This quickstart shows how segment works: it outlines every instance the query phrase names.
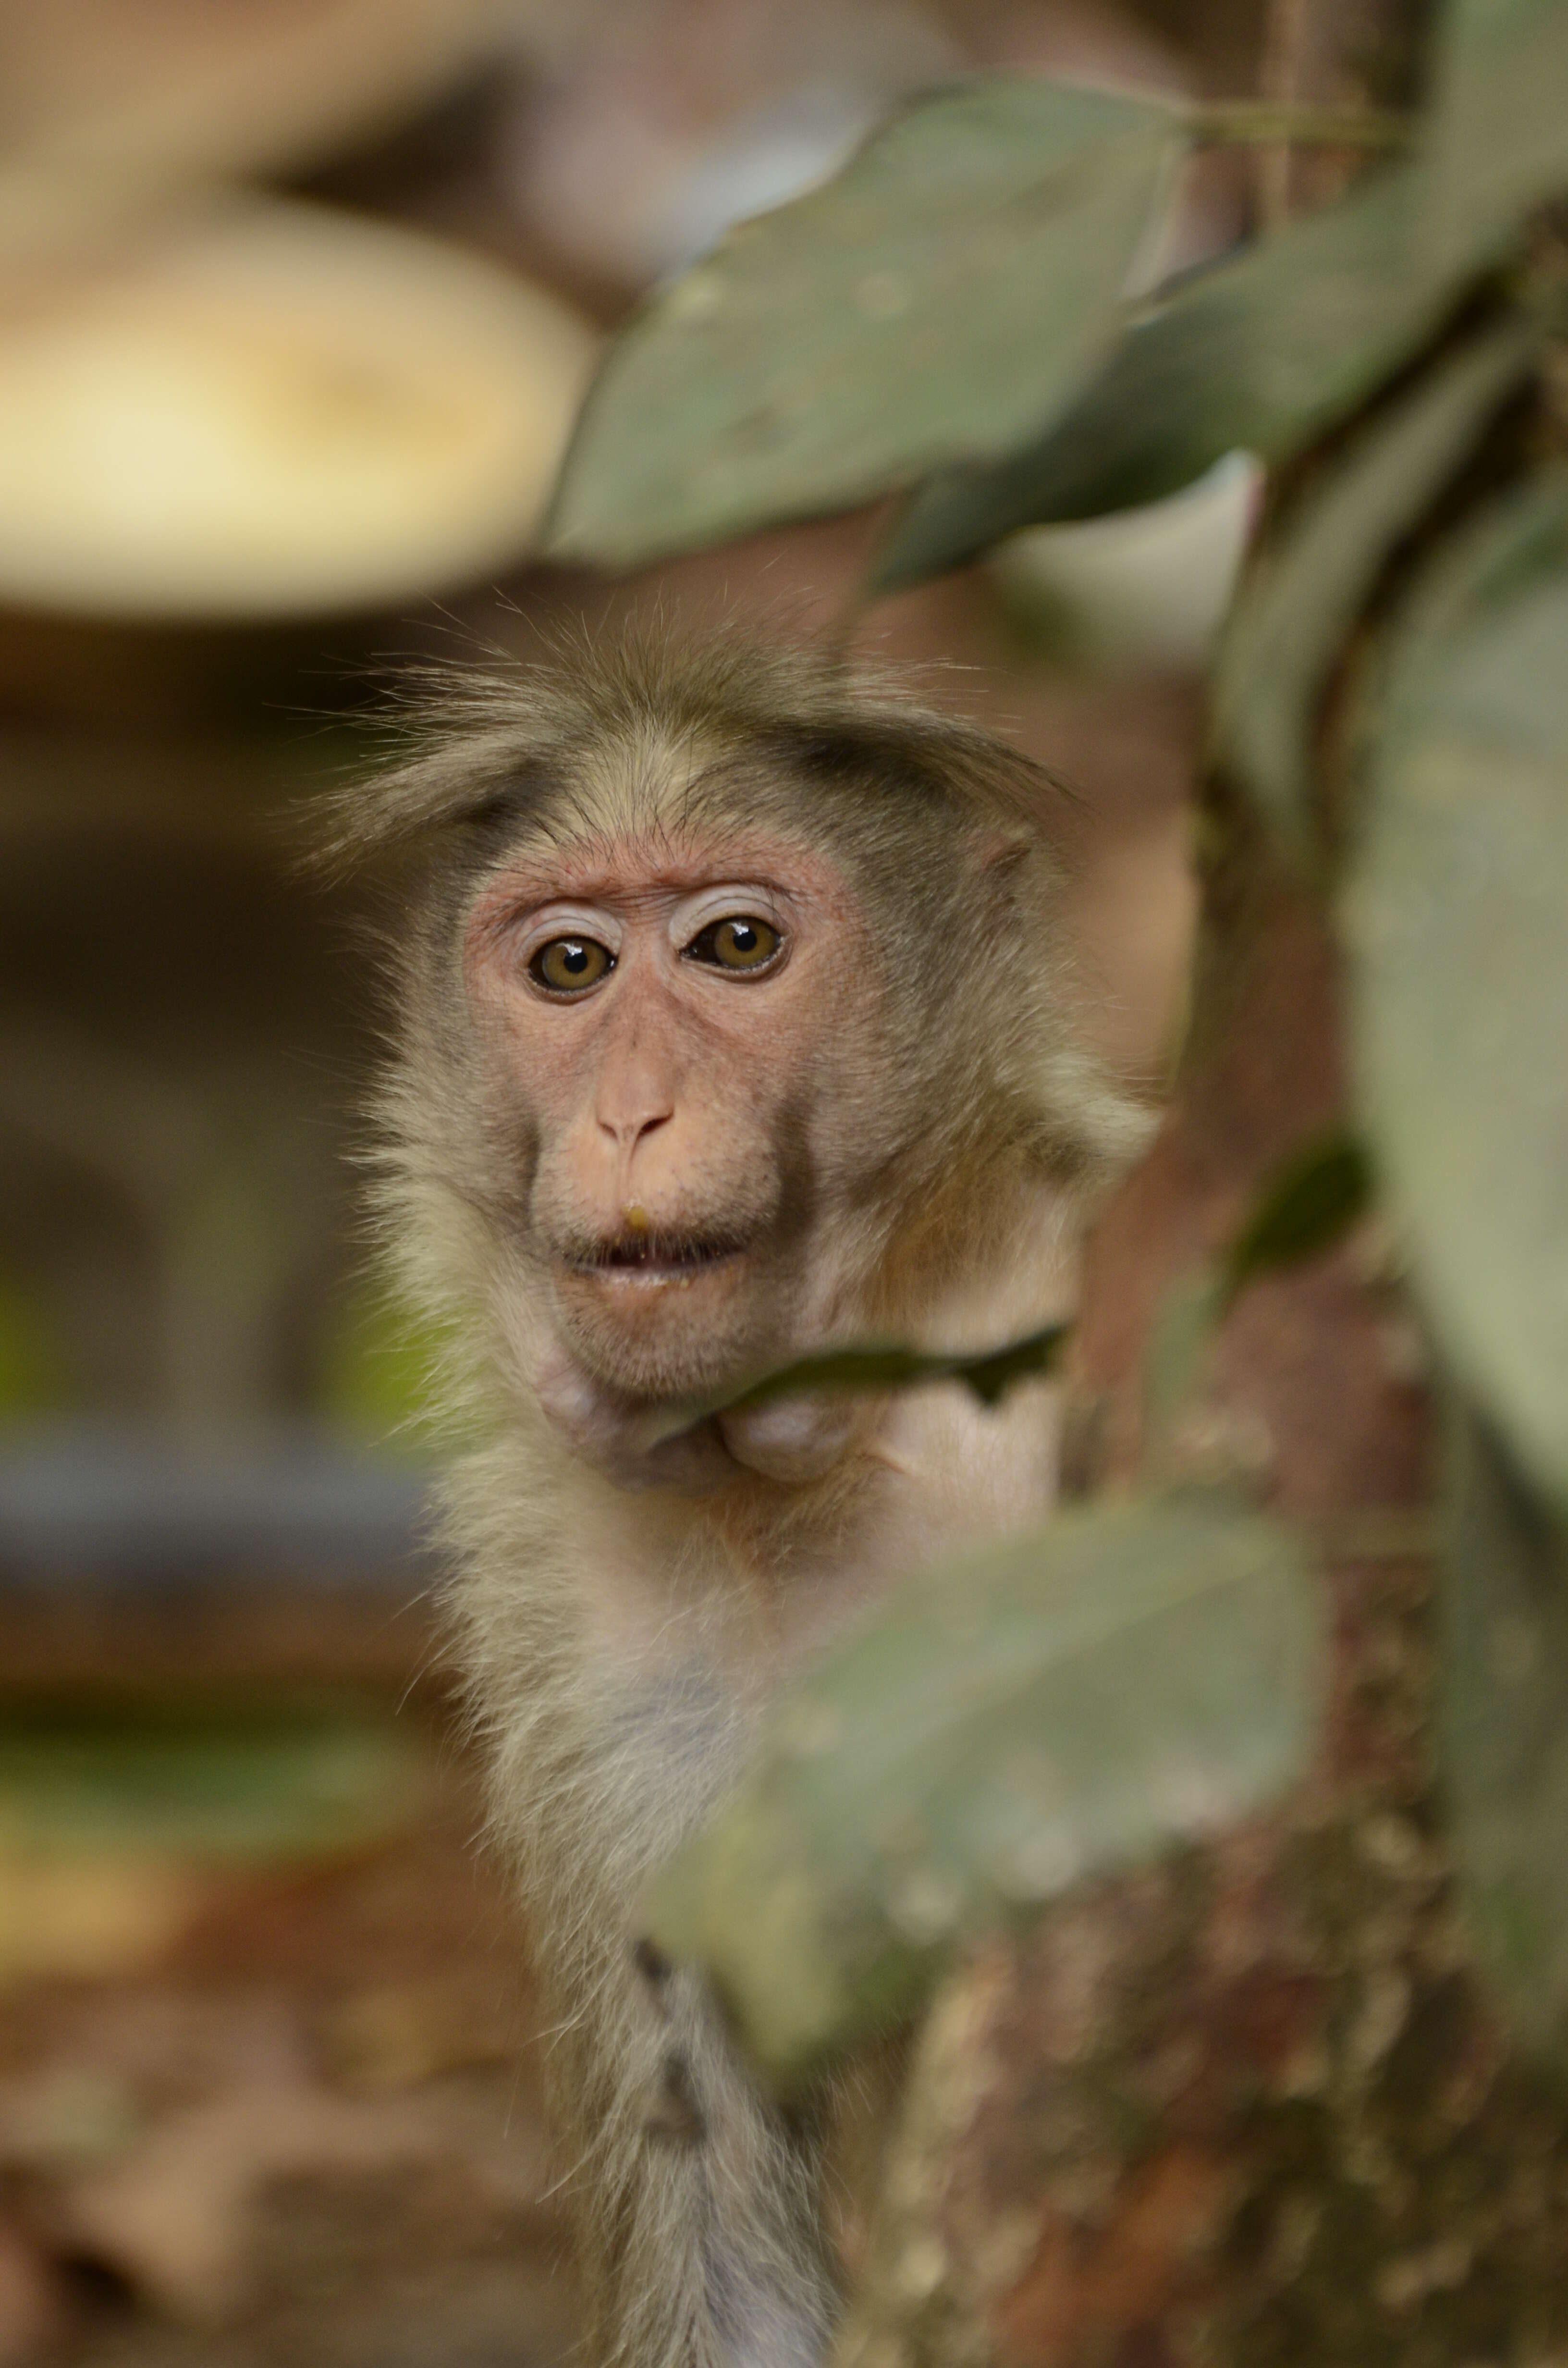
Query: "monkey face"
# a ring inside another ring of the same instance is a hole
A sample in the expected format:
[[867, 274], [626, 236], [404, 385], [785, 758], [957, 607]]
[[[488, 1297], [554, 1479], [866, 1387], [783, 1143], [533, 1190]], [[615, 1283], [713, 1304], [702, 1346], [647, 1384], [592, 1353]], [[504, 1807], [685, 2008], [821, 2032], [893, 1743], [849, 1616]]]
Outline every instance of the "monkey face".
[[491, 876], [471, 913], [464, 969], [490, 1105], [510, 1110], [526, 1208], [527, 1247], [555, 1314], [559, 1342], [597, 1383], [643, 1398], [708, 1390], [821, 1337], [852, 1293], [859, 1250], [868, 1249], [868, 1171], [886, 1152], [856, 1121], [867, 1080], [886, 1069], [875, 947], [848, 882], [821, 855], [780, 839], [733, 833], [691, 842], [665, 828], [521, 850]]

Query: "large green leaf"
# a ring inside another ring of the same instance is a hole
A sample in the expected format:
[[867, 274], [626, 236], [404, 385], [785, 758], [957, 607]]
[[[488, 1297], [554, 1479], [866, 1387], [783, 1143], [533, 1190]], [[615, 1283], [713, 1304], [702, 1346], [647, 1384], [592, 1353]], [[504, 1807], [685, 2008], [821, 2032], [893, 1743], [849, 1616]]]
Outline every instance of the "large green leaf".
[[1310, 837], [1312, 723], [1344, 638], [1392, 551], [1471, 451], [1486, 423], [1527, 369], [1540, 336], [1532, 324], [1517, 322], [1483, 337], [1447, 362], [1362, 434], [1298, 511], [1248, 583], [1222, 646], [1215, 696], [1218, 752], [1248, 787], [1285, 842], [1301, 847]]
[[776, 1717], [757, 1770], [720, 1822], [684, 1851], [658, 1887], [653, 1930], [665, 1948], [706, 1959], [759, 2059], [785, 2080], [807, 2070], [827, 2047], [914, 2004], [949, 1941], [984, 1920], [1027, 1912], [1081, 1879], [1233, 1821], [1278, 1793], [1305, 1762], [1319, 1690], [1318, 1611], [1298, 1549], [1282, 1531], [1220, 1499], [1191, 1497], [1075, 1514], [961, 1566], [925, 1576], [801, 1682]]
[[1503, 226], [1546, 198], [1568, 192], [1568, 8], [1563, 0], [1446, 0], [1437, 58], [1430, 152], [1438, 191], [1433, 243], [1437, 255], [1464, 250], [1480, 222]]
[[1114, 334], [1122, 295], [1187, 137], [1180, 111], [1149, 101], [996, 75], [940, 92], [908, 108], [827, 187], [733, 231], [710, 257], [659, 294], [613, 346], [586, 404], [557, 493], [548, 540], [557, 553], [621, 565], [738, 534], [771, 520], [842, 507], [916, 477], [943, 461], [1007, 450], [1090, 375]]
[[878, 556], [873, 581], [880, 590], [896, 589], [967, 562], [1020, 526], [1091, 517], [1162, 498], [1192, 482], [1226, 452], [1244, 447], [1270, 462], [1290, 456], [1348, 414], [1434, 333], [1489, 250], [1480, 240], [1459, 255], [1437, 256], [1428, 233], [1431, 179], [1417, 165], [1394, 165], [1371, 175], [1337, 203], [1180, 284], [1136, 324], [1099, 375], [1054, 419], [1042, 404], [1043, 433], [1017, 453], [995, 464], [947, 469], [914, 495]]
[[1464, 1903], [1475, 1939], [1527, 2043], [1568, 2062], [1568, 1545], [1483, 1428], [1466, 1416], [1456, 1420], [1448, 1455], [1440, 1710], [1440, 1762]]
[[1369, 765], [1368, 808], [1348, 913], [1356, 957], [1354, 1025], [1364, 1116], [1392, 1209], [1410, 1245], [1420, 1296], [1453, 1365], [1538, 1484], [1568, 1506], [1568, 472], [1537, 480], [1491, 510], [1436, 564], [1395, 639]]

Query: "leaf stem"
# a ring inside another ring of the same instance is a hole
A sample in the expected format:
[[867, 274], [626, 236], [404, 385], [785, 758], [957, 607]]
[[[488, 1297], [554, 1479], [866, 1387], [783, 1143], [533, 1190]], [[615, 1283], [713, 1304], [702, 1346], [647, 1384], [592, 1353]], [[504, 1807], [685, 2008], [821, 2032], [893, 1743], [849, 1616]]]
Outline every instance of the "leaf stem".
[[648, 1419], [642, 1443], [655, 1446], [716, 1414], [761, 1406], [780, 1398], [819, 1392], [875, 1392], [918, 1387], [943, 1381], [959, 1380], [985, 1407], [994, 1406], [1018, 1380], [1048, 1374], [1058, 1364], [1071, 1327], [1063, 1321], [993, 1349], [972, 1353], [924, 1353], [895, 1344], [852, 1347], [807, 1357], [715, 1395], [660, 1407]]
[[1188, 119], [1194, 137], [1200, 142], [1237, 144], [1300, 143], [1312, 145], [1392, 149], [1406, 146], [1414, 136], [1411, 118], [1391, 111], [1255, 100], [1241, 100], [1197, 108]]

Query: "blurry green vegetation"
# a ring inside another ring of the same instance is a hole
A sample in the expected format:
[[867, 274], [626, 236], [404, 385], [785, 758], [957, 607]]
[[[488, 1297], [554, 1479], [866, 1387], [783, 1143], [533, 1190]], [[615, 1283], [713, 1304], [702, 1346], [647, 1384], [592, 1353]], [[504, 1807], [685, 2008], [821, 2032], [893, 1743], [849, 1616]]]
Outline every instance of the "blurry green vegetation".
[[424, 1326], [407, 1306], [380, 1284], [365, 1285], [349, 1299], [328, 1340], [320, 1372], [316, 1401], [320, 1414], [355, 1437], [414, 1455], [430, 1450], [437, 1394], [432, 1381], [445, 1346], [442, 1335]]
[[0, 1272], [0, 1421], [18, 1419], [62, 1410], [70, 1401], [69, 1379], [42, 1313], [25, 1288], [13, 1278]]
[[1528, 378], [1541, 343], [1541, 321], [1506, 320], [1421, 376], [1414, 389], [1355, 438], [1324, 484], [1294, 509], [1289, 529], [1278, 533], [1230, 631], [1215, 696], [1217, 738], [1230, 761], [1270, 808], [1277, 830], [1309, 842], [1312, 827], [1312, 723], [1348, 632], [1394, 549], [1465, 460], [1506, 397]]
[[[1290, 122], [1269, 108], [1193, 111], [994, 76], [915, 101], [830, 185], [741, 229], [655, 298], [610, 350], [567, 461], [552, 514], [558, 551], [621, 565], [880, 494], [903, 496], [871, 564], [869, 589], [892, 590], [971, 561], [1022, 528], [1119, 513], [1175, 493], [1239, 447], [1276, 472], [1218, 663], [1212, 860], [1290, 872], [1339, 935], [1348, 985], [1356, 1140], [1304, 1146], [1221, 1257], [1184, 1280], [1153, 1332], [1146, 1375], [1156, 1440], [1187, 1402], [1216, 1321], [1256, 1272], [1324, 1247], [1379, 1196], [1449, 1391], [1443, 1774], [1474, 1930], [1527, 2038], [1568, 2062], [1568, 12], [1559, 0], [1443, 0], [1416, 115]], [[1267, 1541], [1244, 1504], [1150, 1498], [1092, 1508], [985, 1562], [934, 1574], [817, 1667], [781, 1707], [748, 1787], [666, 1875], [655, 1915], [670, 1943], [705, 1954], [766, 2061], [792, 2075], [892, 2003], [908, 2006], [956, 1936], [1262, 1800], [1306, 1764], [1317, 1641], [1299, 1547]], [[1165, 216], [1175, 165], [1197, 144], [1279, 138], [1385, 149], [1332, 204], [1165, 288], [1127, 295]], [[1230, 1571], [1258, 1616], [1224, 1634], [1211, 1590]], [[1201, 1705], [1202, 1782], [1176, 1781], [1189, 1756]], [[929, 1377], [880, 1359], [879, 1385]], [[1105, 1625], [1068, 1644], [1078, 1603]]]
[[1568, 1519], [1568, 1120], [1563, 1033], [1568, 1013], [1568, 469], [1545, 469], [1488, 503], [1436, 550], [1389, 634], [1376, 737], [1367, 751], [1367, 806], [1348, 921], [1361, 986], [1358, 1029], [1361, 1082], [1381, 1162], [1418, 1272], [1423, 1304], [1454, 1368], [1558, 1520]]
[[1293, 1264], [1314, 1255], [1340, 1238], [1369, 1207], [1372, 1195], [1372, 1181], [1365, 1151], [1353, 1140], [1338, 1133], [1307, 1145], [1271, 1179], [1217, 1266], [1221, 1304], [1229, 1305], [1254, 1278], [1272, 1269]]
[[15, 1856], [104, 1852], [225, 1861], [287, 1861], [356, 1848], [399, 1829], [417, 1809], [427, 1775], [424, 1745], [413, 1725], [346, 1710], [250, 1711], [213, 1708], [123, 1713], [7, 1709], [0, 1719], [0, 1853]]

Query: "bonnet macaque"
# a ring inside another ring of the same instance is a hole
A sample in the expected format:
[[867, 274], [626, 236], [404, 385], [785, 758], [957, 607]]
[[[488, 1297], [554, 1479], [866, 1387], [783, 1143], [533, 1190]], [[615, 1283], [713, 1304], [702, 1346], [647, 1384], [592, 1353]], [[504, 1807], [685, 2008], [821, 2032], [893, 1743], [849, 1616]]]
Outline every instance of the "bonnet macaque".
[[589, 2359], [608, 2368], [809, 2368], [823, 2358], [836, 2305], [810, 2116], [786, 2122], [753, 2087], [695, 1970], [669, 1966], [638, 1934], [647, 1878], [733, 1782], [768, 1696], [801, 1658], [917, 1565], [1040, 1516], [1051, 1501], [1053, 1452], [1048, 1393], [1032, 1383], [985, 1413], [950, 1386], [877, 1400], [827, 1395], [714, 1417], [661, 1439], [658, 1414], [821, 1348], [875, 1337], [951, 1349], [996, 1344], [1046, 1322], [1067, 1304], [1075, 1208], [1142, 1124], [1070, 1036], [1043, 777], [988, 736], [816, 659], [722, 637], [695, 651], [635, 641], [453, 690], [424, 752], [353, 803], [347, 835], [356, 848], [403, 842], [411, 887], [395, 932], [398, 1047], [381, 1096], [381, 1223], [405, 1284], [454, 1341], [450, 1386], [471, 1440], [444, 1490], [460, 1646], [489, 1762], [494, 1835], [516, 1868], [549, 2016], [554, 2105], [576, 2205]]

